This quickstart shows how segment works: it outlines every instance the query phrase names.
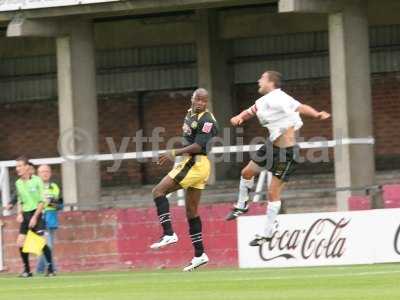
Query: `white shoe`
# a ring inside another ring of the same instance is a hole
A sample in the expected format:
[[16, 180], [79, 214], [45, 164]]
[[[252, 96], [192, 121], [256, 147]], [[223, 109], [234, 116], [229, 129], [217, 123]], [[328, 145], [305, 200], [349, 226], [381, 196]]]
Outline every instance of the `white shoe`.
[[158, 242], [154, 243], [149, 247], [152, 249], [159, 249], [168, 245], [177, 243], [178, 239], [178, 237], [174, 232], [173, 235], [166, 235], [162, 236], [160, 240]]
[[267, 237], [256, 234], [253, 240], [249, 242], [249, 246], [255, 247], [256, 246], [261, 246], [265, 243], [269, 242], [273, 239], [271, 237]]
[[208, 263], [209, 261], [209, 260], [208, 256], [204, 253], [199, 257], [195, 257], [192, 259], [190, 264], [183, 269], [184, 272], [192, 271], [201, 266]]

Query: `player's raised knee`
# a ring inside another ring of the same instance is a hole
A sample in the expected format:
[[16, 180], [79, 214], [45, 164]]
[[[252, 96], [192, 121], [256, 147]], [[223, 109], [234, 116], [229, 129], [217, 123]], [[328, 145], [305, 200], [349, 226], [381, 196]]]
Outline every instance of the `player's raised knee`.
[[245, 179], [250, 179], [254, 176], [253, 172], [254, 173], [250, 168], [246, 167], [244, 168], [243, 168], [241, 172], [241, 176]]

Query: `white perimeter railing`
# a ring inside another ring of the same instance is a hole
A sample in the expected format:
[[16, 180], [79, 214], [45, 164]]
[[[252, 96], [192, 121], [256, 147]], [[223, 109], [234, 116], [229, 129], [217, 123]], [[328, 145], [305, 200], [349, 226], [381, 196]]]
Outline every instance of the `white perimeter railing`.
[[[147, 159], [156, 157], [166, 151], [162, 150], [160, 151], [152, 151], [136, 152], [109, 154], [102, 154], [85, 157], [85, 160], [110, 161], [133, 159]], [[361, 144], [374, 144], [374, 138], [370, 137], [371, 138], [362, 138], [344, 139], [327, 141], [305, 142], [297, 143], [301, 149], [330, 148], [340, 145]], [[15, 167], [16, 162], [12, 160], [10, 161], [0, 161], [0, 185], [3, 208], [10, 202], [10, 189], [9, 168]], [[263, 145], [245, 145], [241, 146], [231, 146], [213, 147], [211, 153], [216, 154], [236, 153], [257, 151], [256, 150]], [[271, 179], [271, 174], [265, 170], [260, 173], [257, 181], [255, 195], [253, 199], [254, 202], [260, 201], [262, 194], [261, 192], [265, 185], [266, 177], [268, 185]], [[55, 164], [61, 164], [67, 160], [61, 156], [56, 158], [49, 158], [33, 159], [29, 160], [35, 165], [46, 164], [50, 165]], [[184, 190], [179, 190], [177, 193], [178, 205], [183, 206], [184, 204]], [[8, 210], [3, 209], [3, 215], [8, 215]], [[175, 163], [175, 164], [179, 163], [179, 156]]]
[[[10, 201], [10, 189], [9, 168], [15, 167], [16, 163], [15, 161], [0, 161], [0, 184], [3, 209], [3, 215], [7, 215], [10, 213], [5, 208]], [[84, 158], [102, 161], [108, 161], [134, 159], [153, 158], [165, 152], [165, 150], [160, 151], [152, 151], [136, 152], [112, 154], [102, 154]], [[338, 145], [361, 144], [374, 144], [374, 138], [355, 138], [353, 139], [346, 139], [317, 142], [302, 142], [298, 144], [301, 149], [322, 148], [330, 148]], [[243, 146], [212, 147], [212, 154], [236, 153], [256, 151], [256, 150], [263, 145], [247, 145]], [[264, 189], [266, 178], [268, 186], [272, 177], [269, 171], [264, 170], [259, 175], [256, 187], [255, 195], [253, 199], [254, 202], [260, 201], [262, 196], [262, 190]], [[33, 159], [30, 161], [36, 165], [45, 164], [61, 164], [67, 160], [61, 157], [56, 158], [51, 158]], [[3, 270], [2, 233], [2, 224], [0, 219], [0, 271]], [[179, 190], [177, 193], [178, 205], [183, 206], [184, 204], [184, 190]], [[179, 156], [174, 164], [179, 163]]]

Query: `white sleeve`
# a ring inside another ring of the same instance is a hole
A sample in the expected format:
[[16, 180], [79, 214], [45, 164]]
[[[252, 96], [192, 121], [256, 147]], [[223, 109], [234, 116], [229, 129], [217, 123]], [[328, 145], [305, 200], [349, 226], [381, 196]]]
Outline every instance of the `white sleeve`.
[[290, 113], [294, 112], [298, 109], [301, 104], [300, 102], [289, 96], [284, 99], [282, 99], [282, 108], [285, 113]]
[[257, 111], [261, 111], [265, 110], [266, 105], [265, 104], [265, 96], [264, 96], [260, 98], [255, 101], [255, 106], [257, 110]]

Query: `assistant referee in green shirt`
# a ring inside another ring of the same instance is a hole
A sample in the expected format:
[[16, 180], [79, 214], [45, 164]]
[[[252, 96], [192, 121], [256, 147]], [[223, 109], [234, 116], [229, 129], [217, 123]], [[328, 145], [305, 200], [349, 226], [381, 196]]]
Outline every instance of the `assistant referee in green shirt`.
[[[43, 210], [45, 201], [44, 194], [44, 185], [42, 180], [37, 176], [31, 173], [28, 159], [25, 157], [19, 157], [16, 161], [16, 171], [19, 179], [15, 182], [18, 201], [18, 209], [17, 220], [20, 224], [19, 234], [17, 240], [24, 268], [23, 272], [19, 276], [25, 278], [32, 277], [29, 262], [29, 254], [22, 251], [28, 229], [40, 235], [44, 235], [44, 226], [41, 215]], [[55, 275], [53, 268], [51, 250], [46, 244], [42, 250], [48, 264], [46, 275], [51, 276]]]

